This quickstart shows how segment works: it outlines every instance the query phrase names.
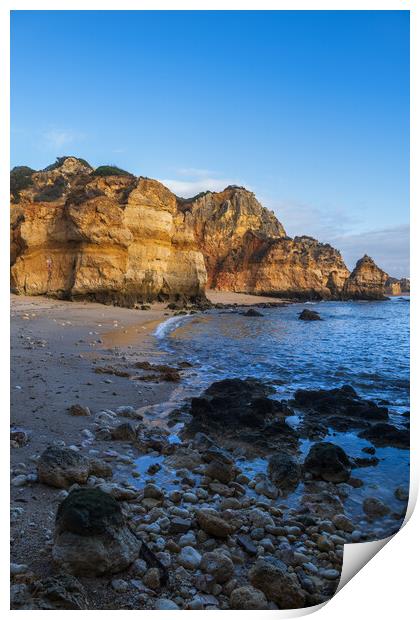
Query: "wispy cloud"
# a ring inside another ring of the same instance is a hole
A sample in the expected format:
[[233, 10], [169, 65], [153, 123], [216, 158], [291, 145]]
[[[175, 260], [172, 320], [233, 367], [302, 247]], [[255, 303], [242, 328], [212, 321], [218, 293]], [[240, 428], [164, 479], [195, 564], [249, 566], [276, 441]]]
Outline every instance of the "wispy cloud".
[[194, 177], [204, 178], [213, 176], [218, 173], [214, 172], [216, 171], [206, 169], [196, 168], [180, 168], [175, 170], [178, 176], [187, 177], [191, 177], [196, 178]]
[[342, 235], [331, 239], [331, 244], [341, 250], [344, 259], [349, 267], [352, 268], [357, 260], [362, 257], [365, 253], [371, 256], [382, 269], [394, 277], [408, 277], [410, 272], [410, 250], [409, 225], [401, 225], [396, 227], [374, 230], [358, 234]]
[[46, 147], [52, 149], [56, 150], [82, 139], [85, 136], [79, 132], [69, 130], [57, 129], [51, 129], [44, 132], [43, 137], [43, 142]]
[[299, 203], [288, 202], [267, 205], [273, 208], [277, 216], [285, 227], [287, 234], [291, 236], [307, 234], [323, 242], [329, 243], [340, 251], [348, 267], [352, 269], [359, 258], [366, 254], [370, 255], [381, 268], [394, 277], [402, 277], [409, 276], [410, 271], [409, 256], [409, 225], [403, 225], [360, 232], [363, 222], [360, 216], [353, 215], [340, 208], [320, 209], [313, 206]]
[[347, 213], [344, 209], [337, 208], [325, 209], [322, 210], [313, 206], [296, 202], [279, 203], [274, 209], [278, 217], [285, 227], [287, 232], [291, 236], [307, 234], [325, 242], [329, 242], [331, 238], [341, 234], [352, 232], [356, 226], [360, 223], [356, 217]]
[[221, 178], [203, 177], [192, 180], [168, 179], [160, 179], [161, 182], [177, 195], [184, 198], [191, 197], [203, 191], [220, 191], [229, 185], [235, 184], [242, 185], [238, 180], [226, 178]]

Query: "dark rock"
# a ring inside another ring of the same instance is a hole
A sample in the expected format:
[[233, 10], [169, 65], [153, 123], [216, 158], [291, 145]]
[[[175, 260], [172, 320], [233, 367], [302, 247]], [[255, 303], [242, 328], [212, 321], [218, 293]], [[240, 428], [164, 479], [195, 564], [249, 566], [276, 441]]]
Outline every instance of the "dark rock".
[[383, 423], [378, 423], [365, 430], [358, 434], [359, 437], [369, 440], [377, 447], [384, 447], [389, 446], [402, 449], [409, 449], [410, 445], [410, 431], [407, 429], [399, 429], [391, 424]]
[[308, 415], [316, 418], [317, 423], [319, 421], [319, 417], [322, 416], [327, 424], [343, 431], [356, 427], [367, 426], [367, 421], [379, 421], [388, 419], [388, 409], [384, 407], [380, 407], [375, 403], [371, 401], [361, 399], [353, 388], [348, 385], [343, 385], [342, 387], [329, 390], [296, 390], [292, 404], [302, 410]]
[[305, 321], [315, 321], [322, 320], [318, 312], [309, 310], [308, 309], [304, 309], [299, 315], [298, 319]]
[[264, 316], [263, 314], [252, 308], [251, 308], [242, 314], [245, 316], [252, 317], [260, 317]]
[[227, 379], [213, 383], [200, 397], [191, 399], [191, 411], [195, 422], [203, 423], [203, 426], [218, 427], [222, 429], [244, 427], [260, 428], [276, 416], [285, 416], [284, 404], [268, 398], [268, 395], [274, 393], [274, 389], [255, 379], [236, 379]]
[[304, 462], [304, 469], [315, 477], [326, 481], [338, 483], [348, 481], [351, 473], [351, 466], [349, 458], [341, 447], [335, 444], [327, 442], [318, 442], [312, 446]]
[[285, 452], [280, 452], [271, 456], [268, 462], [268, 474], [273, 483], [279, 488], [285, 491], [291, 491], [296, 488], [301, 478], [301, 467], [296, 458]]

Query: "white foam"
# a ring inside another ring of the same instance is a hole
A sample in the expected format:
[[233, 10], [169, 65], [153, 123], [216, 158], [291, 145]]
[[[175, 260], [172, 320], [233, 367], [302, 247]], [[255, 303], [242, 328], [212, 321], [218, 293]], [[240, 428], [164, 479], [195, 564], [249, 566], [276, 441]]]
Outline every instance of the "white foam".
[[192, 317], [189, 315], [183, 315], [181, 316], [174, 316], [159, 324], [153, 334], [157, 339], [161, 340], [167, 337], [169, 333], [173, 331], [177, 328], [187, 319]]

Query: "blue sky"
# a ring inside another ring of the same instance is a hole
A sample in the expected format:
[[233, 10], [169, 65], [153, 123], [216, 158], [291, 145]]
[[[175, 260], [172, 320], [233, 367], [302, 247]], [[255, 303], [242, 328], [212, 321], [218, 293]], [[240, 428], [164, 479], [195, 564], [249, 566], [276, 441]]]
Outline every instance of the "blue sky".
[[204, 189], [218, 190], [233, 182], [250, 187], [264, 205], [274, 210], [290, 235], [309, 234], [340, 248], [350, 267], [365, 251], [393, 276], [408, 275], [409, 171], [409, 11], [150, 12], [102, 11], [14, 11], [12, 15], [11, 94], [11, 166], [26, 164], [40, 170], [59, 156], [70, 154], [86, 158], [93, 166], [109, 163], [162, 181], [179, 195], [190, 196]]

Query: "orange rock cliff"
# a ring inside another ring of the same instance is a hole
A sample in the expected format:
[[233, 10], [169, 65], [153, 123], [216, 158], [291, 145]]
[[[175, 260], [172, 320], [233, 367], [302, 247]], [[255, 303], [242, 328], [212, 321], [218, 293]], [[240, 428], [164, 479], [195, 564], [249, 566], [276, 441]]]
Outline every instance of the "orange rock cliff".
[[12, 292], [31, 295], [48, 295], [68, 299], [87, 299], [130, 306], [155, 299], [204, 299], [206, 287], [226, 290], [300, 299], [383, 299], [387, 292], [395, 293], [402, 290], [398, 280], [391, 278], [366, 256], [359, 260], [351, 275], [338, 251], [309, 237], [288, 238], [283, 227], [272, 212], [262, 206], [251, 191], [232, 185], [221, 192], [206, 192], [190, 199], [179, 198], [158, 181], [132, 175], [115, 167], [102, 166], [94, 170], [84, 159], [64, 157], [40, 172], [26, 167], [14, 168], [11, 173], [11, 283]]

